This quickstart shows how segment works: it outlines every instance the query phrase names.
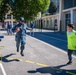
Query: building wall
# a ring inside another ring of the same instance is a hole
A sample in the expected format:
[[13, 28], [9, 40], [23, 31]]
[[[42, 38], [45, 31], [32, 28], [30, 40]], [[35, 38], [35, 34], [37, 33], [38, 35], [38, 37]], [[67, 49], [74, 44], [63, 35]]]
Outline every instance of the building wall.
[[10, 15], [9, 13], [5, 15], [5, 28], [7, 28], [8, 21], [10, 24], [10, 21], [13, 27], [16, 22], [14, 18], [13, 20], [13, 15]]
[[[62, 0], [63, 2], [62, 15], [64, 19], [65, 20], [61, 23], [64, 24], [62, 26], [62, 30], [65, 31], [66, 31], [66, 26], [70, 23], [74, 23], [75, 27], [76, 30], [76, 20], [75, 22], [76, 18], [76, 0]], [[68, 3], [68, 4], [67, 5], [67, 3]], [[62, 18], [62, 20], [63, 20], [63, 19]]]
[[64, 9], [66, 9], [71, 8], [76, 6], [76, 0], [64, 0]]
[[[55, 15], [52, 15], [44, 17], [42, 17], [42, 28], [47, 29], [57, 29], [58, 31], [58, 17], [59, 19], [58, 15], [59, 14]], [[38, 18], [35, 22], [35, 25], [37, 28], [41, 28], [41, 20], [39, 19]]]
[[[57, 19], [57, 23], [56, 30], [57, 28], [59, 32], [61, 30], [62, 31], [66, 31], [66, 28], [69, 23], [74, 23], [75, 26], [74, 27], [76, 31], [76, 0], [59, 0], [59, 12], [57, 16], [57, 14], [55, 15], [51, 15], [41, 18], [43, 19], [42, 24], [43, 22], [43, 28], [52, 29], [54, 29], [55, 23], [55, 19]], [[37, 20], [36, 24], [37, 22], [37, 25], [41, 24], [39, 23], [40, 21], [39, 20], [41, 19]], [[52, 0], [51, 1], [55, 2], [58, 0]]]
[[76, 30], [76, 10], [75, 8], [73, 18], [73, 22], [75, 26], [74, 27]]

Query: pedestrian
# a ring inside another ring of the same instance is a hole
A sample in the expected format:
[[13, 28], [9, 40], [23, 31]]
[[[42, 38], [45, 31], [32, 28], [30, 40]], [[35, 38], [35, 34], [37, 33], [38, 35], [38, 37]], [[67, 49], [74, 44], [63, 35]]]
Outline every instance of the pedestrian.
[[12, 35], [12, 26], [11, 22], [8, 22], [7, 29], [7, 31], [8, 35]]
[[[12, 28], [12, 31], [15, 32], [16, 32], [15, 38], [17, 50], [18, 53], [19, 51], [19, 46], [21, 50], [21, 53], [20, 51], [21, 56], [24, 56], [24, 53], [23, 52], [25, 48], [26, 40], [26, 29], [30, 29], [32, 28], [28, 28], [26, 24], [24, 22], [24, 17], [20, 17], [19, 23]], [[21, 43], [21, 48], [20, 46]]]
[[31, 22], [30, 26], [31, 30], [30, 31], [30, 35], [33, 35], [34, 37], [34, 25], [35, 27], [34, 22]]
[[73, 31], [73, 25], [72, 24], [68, 24], [67, 29], [67, 37], [68, 49], [68, 58], [69, 60], [67, 64], [71, 64], [72, 62], [72, 55], [73, 51], [76, 51], [76, 33], [74, 29]]

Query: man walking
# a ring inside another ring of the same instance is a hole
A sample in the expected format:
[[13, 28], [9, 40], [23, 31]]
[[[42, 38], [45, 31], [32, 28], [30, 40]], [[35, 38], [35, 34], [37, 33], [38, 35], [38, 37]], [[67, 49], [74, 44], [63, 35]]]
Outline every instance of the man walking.
[[34, 22], [31, 22], [30, 27], [32, 30], [30, 30], [30, 35], [33, 35], [34, 37], [34, 29], [33, 31], [34, 27]]
[[[21, 56], [24, 56], [24, 53], [23, 52], [25, 48], [26, 40], [26, 29], [30, 29], [32, 28], [28, 28], [26, 24], [24, 22], [24, 18], [22, 17], [20, 17], [19, 23], [15, 26], [13, 27], [12, 31], [15, 32], [16, 32], [15, 38], [17, 50], [18, 53], [19, 51], [19, 46], [21, 50], [21, 53], [20, 51]], [[21, 43], [21, 48], [20, 46]]]

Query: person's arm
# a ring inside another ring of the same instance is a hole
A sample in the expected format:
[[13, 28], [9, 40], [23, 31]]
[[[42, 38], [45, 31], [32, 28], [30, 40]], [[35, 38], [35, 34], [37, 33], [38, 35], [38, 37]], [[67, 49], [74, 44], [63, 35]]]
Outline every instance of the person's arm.
[[26, 29], [31, 30], [31, 28], [29, 28], [26, 24]]
[[[76, 30], [75, 32], [75, 39], [76, 37]], [[75, 48], [76, 50], [76, 45]]]
[[12, 28], [12, 32], [15, 33], [16, 31], [16, 29], [17, 25], [16, 25]]

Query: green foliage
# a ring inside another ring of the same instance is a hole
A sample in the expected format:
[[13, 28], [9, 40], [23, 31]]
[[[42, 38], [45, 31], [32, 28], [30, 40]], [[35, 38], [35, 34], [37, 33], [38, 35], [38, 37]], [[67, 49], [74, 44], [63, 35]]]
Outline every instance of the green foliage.
[[1, 4], [2, 0], [0, 0], [0, 2]]
[[45, 17], [46, 15], [47, 14], [42, 14], [42, 17]]
[[1, 21], [6, 17], [4, 17], [7, 12], [9, 9], [9, 0], [0, 0], [0, 21]]
[[31, 20], [35, 19], [35, 18], [39, 12], [42, 12], [48, 9], [50, 2], [50, 0], [2, 0], [2, 3], [1, 0], [0, 1], [1, 2], [0, 5], [0, 16], [2, 19], [5, 15], [5, 13], [7, 13], [11, 8], [12, 12], [11, 14], [13, 14], [15, 19], [19, 19], [20, 16], [21, 18], [21, 16], [25, 18], [25, 20]]
[[56, 11], [57, 9], [56, 4], [55, 6], [54, 2], [51, 2], [49, 8], [49, 13], [53, 15]]
[[38, 12], [44, 11], [48, 8], [50, 1], [51, 0], [15, 0], [15, 2], [11, 4], [12, 10], [15, 17], [17, 19], [21, 16], [22, 16], [27, 20], [32, 20], [37, 16]]

